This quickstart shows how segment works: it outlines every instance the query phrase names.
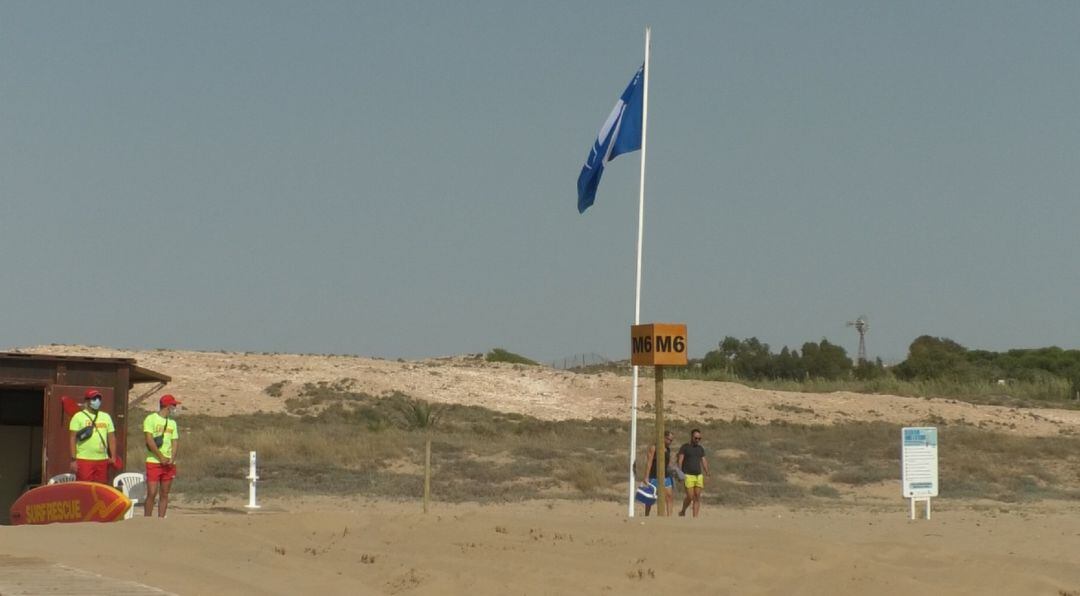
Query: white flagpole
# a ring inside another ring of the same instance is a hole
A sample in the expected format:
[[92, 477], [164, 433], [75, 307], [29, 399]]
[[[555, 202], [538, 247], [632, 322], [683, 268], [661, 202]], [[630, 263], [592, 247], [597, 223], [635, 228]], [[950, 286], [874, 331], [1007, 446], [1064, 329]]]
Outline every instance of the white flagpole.
[[[639, 221], [637, 238], [635, 304], [634, 325], [640, 324], [641, 281], [642, 273], [642, 250], [645, 186], [645, 176], [648, 100], [649, 63], [651, 39], [651, 29], [646, 25], [645, 34], [645, 54], [643, 79], [642, 133], [639, 190]], [[629, 493], [628, 516], [633, 518], [635, 513], [635, 498], [636, 488], [634, 464], [636, 453], [638, 398], [638, 366], [633, 366], [629, 467]], [[662, 498], [661, 491], [657, 491], [658, 498]], [[658, 473], [658, 478], [664, 477]]]

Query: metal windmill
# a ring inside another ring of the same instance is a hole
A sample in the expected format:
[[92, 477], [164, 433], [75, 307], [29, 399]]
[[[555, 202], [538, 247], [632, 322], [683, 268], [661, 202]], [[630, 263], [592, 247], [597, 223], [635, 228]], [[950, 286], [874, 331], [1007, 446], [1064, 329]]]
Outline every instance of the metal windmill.
[[865, 334], [869, 327], [868, 321], [865, 315], [860, 315], [855, 321], [847, 321], [846, 326], [854, 326], [859, 335], [859, 339], [857, 363], [860, 364], [866, 361]]

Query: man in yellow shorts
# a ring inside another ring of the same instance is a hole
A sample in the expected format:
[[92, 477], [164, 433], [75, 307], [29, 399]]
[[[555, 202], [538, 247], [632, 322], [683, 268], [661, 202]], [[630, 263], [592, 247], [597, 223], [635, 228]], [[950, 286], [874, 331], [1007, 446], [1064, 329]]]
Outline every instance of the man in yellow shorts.
[[684, 472], [686, 492], [680, 516], [685, 516], [687, 508], [692, 505], [692, 513], [695, 518], [699, 515], [701, 493], [704, 486], [704, 477], [708, 475], [708, 466], [705, 456], [705, 451], [701, 444], [701, 433], [699, 429], [693, 429], [691, 433], [690, 443], [683, 444], [680, 448], [677, 456], [679, 468]]

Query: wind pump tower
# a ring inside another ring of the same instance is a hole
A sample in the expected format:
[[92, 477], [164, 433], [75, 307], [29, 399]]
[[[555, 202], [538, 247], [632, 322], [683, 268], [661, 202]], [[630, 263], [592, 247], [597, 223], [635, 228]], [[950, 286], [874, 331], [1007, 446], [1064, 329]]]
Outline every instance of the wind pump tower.
[[861, 364], [866, 361], [865, 335], [869, 327], [867, 319], [865, 315], [860, 315], [856, 320], [847, 322], [846, 325], [855, 328], [859, 335], [859, 342], [858, 349], [857, 364]]

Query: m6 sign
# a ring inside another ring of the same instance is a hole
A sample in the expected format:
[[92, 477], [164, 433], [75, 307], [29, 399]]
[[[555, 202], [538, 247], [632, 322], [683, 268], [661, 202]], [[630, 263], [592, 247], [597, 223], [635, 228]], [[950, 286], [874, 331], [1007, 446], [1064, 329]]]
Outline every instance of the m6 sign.
[[684, 366], [688, 364], [687, 351], [687, 332], [685, 324], [675, 323], [651, 323], [631, 326], [631, 363], [635, 366]]

